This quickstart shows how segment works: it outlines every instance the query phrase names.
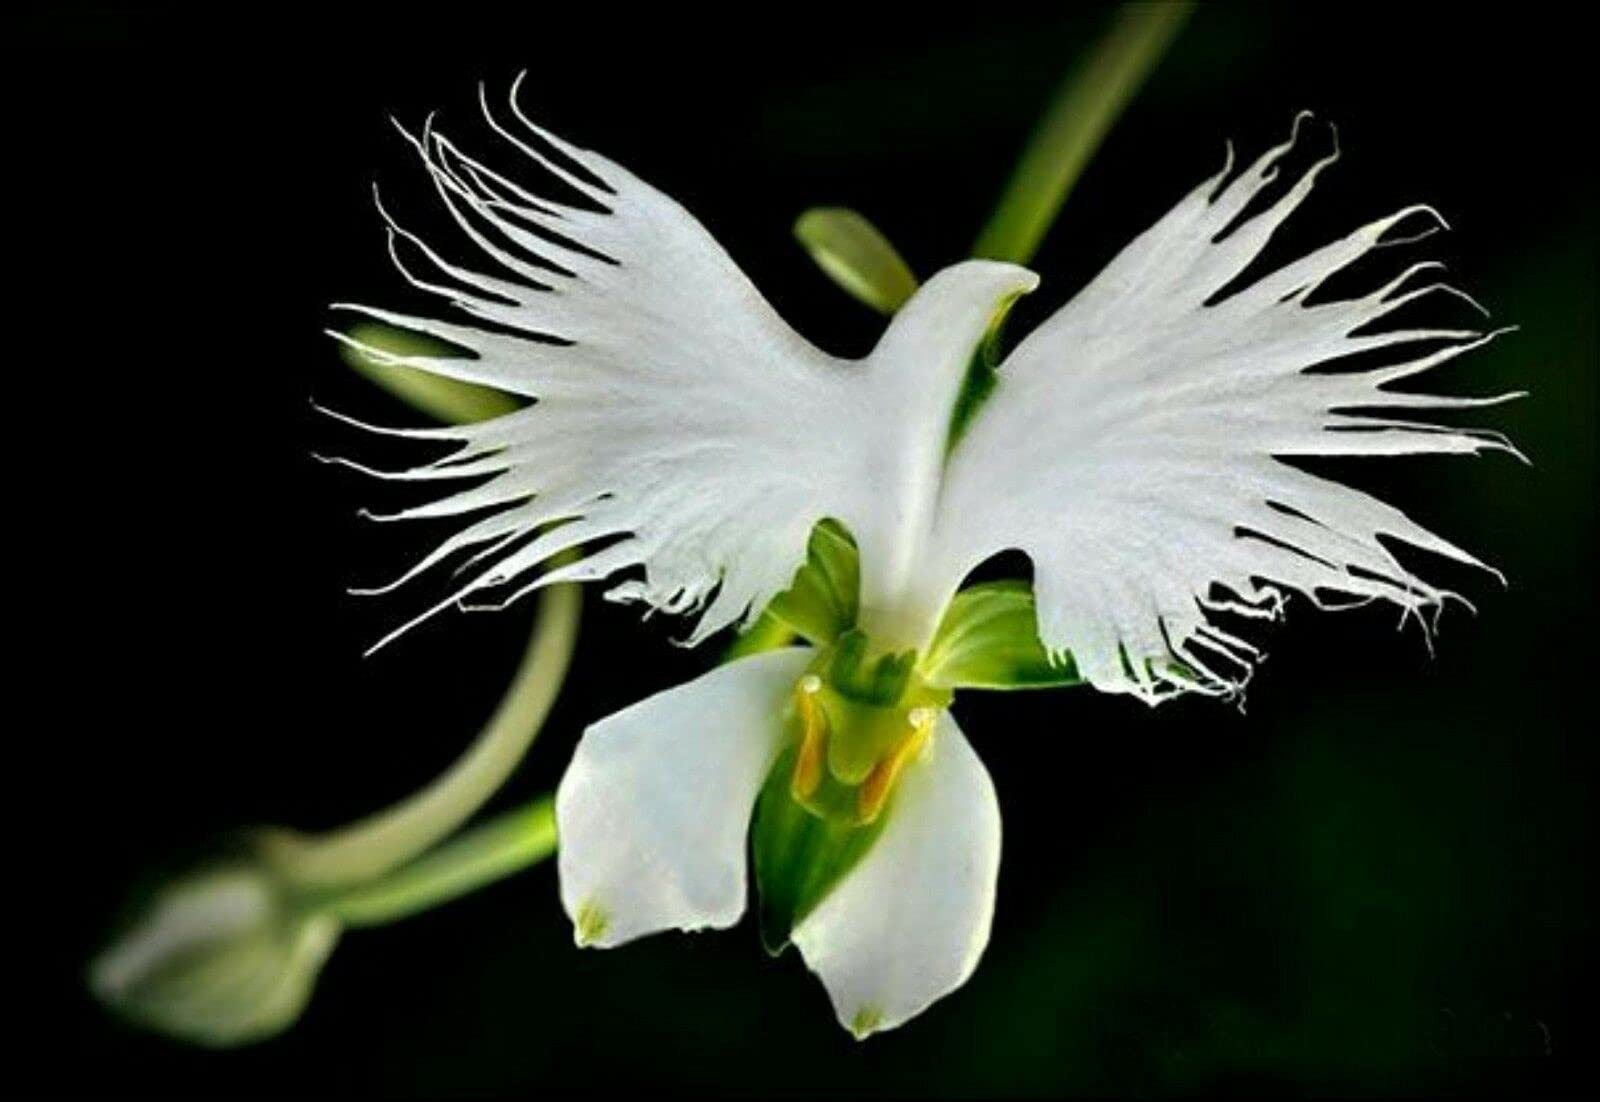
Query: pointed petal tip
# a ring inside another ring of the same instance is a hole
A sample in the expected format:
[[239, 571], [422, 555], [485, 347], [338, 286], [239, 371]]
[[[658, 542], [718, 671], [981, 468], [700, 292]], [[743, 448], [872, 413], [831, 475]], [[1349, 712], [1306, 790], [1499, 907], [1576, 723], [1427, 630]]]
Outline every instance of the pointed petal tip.
[[1451, 224], [1432, 204], [1418, 203], [1403, 208], [1386, 221], [1376, 224], [1381, 226], [1380, 233], [1385, 232], [1407, 218], [1419, 214], [1426, 214], [1434, 220], [1435, 224], [1412, 234], [1379, 240], [1376, 247], [1394, 247], [1417, 243], [1427, 239], [1442, 231], [1447, 232], [1452, 230]]
[[611, 947], [603, 940], [611, 924], [609, 913], [592, 899], [579, 906], [573, 918], [573, 933], [575, 945], [579, 948], [604, 948]]
[[860, 1007], [849, 1021], [847, 1028], [857, 1042], [864, 1041], [874, 1034], [883, 1030], [883, 1014], [880, 1008], [868, 1004]]
[[1439, 284], [1439, 289], [1465, 302], [1480, 313], [1485, 319], [1489, 319], [1493, 316], [1487, 307], [1486, 307], [1474, 297], [1462, 290], [1449, 285]]

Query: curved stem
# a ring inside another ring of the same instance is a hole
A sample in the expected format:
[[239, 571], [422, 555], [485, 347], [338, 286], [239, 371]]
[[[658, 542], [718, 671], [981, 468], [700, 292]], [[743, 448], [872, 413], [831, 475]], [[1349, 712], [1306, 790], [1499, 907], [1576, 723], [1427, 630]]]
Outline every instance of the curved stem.
[[550, 587], [542, 596], [533, 637], [508, 692], [474, 744], [441, 776], [412, 796], [391, 807], [327, 835], [281, 843], [274, 854], [289, 877], [307, 887], [343, 885], [382, 876], [420, 854], [463, 824], [507, 779], [534, 740], [562, 684], [574, 648], [581, 606], [579, 586], [564, 584]]
[[1117, 13], [1108, 32], [1060, 86], [1018, 163], [994, 213], [973, 247], [973, 256], [1025, 264], [1030, 260], [1066, 197], [1115, 121], [1154, 67], [1194, 9], [1193, 2], [1129, 3]]
[[335, 896], [325, 904], [327, 910], [350, 928], [386, 924], [439, 905], [540, 862], [556, 851], [556, 830], [553, 796], [547, 795], [486, 822], [385, 877]]

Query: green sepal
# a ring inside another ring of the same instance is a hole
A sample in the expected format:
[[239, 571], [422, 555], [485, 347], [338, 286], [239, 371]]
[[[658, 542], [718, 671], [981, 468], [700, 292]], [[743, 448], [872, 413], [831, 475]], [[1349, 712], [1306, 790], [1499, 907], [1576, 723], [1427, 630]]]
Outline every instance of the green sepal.
[[793, 228], [795, 236], [823, 272], [854, 298], [882, 314], [892, 315], [916, 292], [918, 283], [910, 268], [884, 234], [862, 215], [847, 208], [810, 208], [798, 218]]
[[1057, 91], [1018, 162], [991, 219], [972, 248], [975, 257], [1026, 263], [1031, 259], [1065, 199], [1114, 123], [1150, 74], [1196, 5], [1191, 2], [1118, 5], [1106, 34], [1085, 55]]
[[859, 579], [858, 553], [852, 538], [841, 524], [826, 518], [813, 528], [808, 545], [807, 560], [798, 570], [790, 587], [773, 599], [763, 614], [786, 624], [797, 634], [814, 645], [825, 646], [853, 627], [858, 613]]
[[759, 901], [759, 923], [762, 942], [768, 953], [777, 956], [789, 943], [792, 930], [813, 910], [869, 850], [892, 811], [892, 803], [870, 824], [858, 825], [840, 817], [815, 815], [794, 800], [790, 786], [799, 747], [791, 745], [772, 769], [757, 802], [751, 830], [751, 848]]
[[1034, 595], [1030, 584], [1017, 579], [978, 584], [959, 592], [948, 607], [920, 673], [930, 685], [949, 690], [964, 688], [1000, 690], [1048, 688], [1078, 684], [1083, 681], [1070, 655], [1063, 655], [1060, 661], [1053, 661], [1039, 639]]

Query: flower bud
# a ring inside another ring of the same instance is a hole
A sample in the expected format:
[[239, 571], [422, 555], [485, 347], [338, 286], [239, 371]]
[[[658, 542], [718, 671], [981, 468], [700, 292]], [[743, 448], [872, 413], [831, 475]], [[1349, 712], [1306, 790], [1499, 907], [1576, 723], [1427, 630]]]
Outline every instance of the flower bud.
[[91, 963], [88, 979], [92, 991], [105, 1005], [139, 1025], [189, 1042], [225, 1048], [263, 1039], [291, 1026], [305, 1007], [321, 967], [337, 941], [341, 925], [332, 915], [305, 907], [265, 863], [245, 859], [210, 864], [166, 884], [140, 909], [124, 932]]

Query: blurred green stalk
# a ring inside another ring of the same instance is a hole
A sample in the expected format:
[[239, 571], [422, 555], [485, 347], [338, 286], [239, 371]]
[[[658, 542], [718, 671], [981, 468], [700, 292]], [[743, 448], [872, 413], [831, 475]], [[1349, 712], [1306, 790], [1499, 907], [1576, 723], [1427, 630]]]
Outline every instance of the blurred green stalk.
[[[442, 845], [505, 783], [538, 735], [564, 680], [575, 645], [582, 602], [578, 585], [557, 585], [544, 591], [524, 658], [497, 710], [470, 747], [441, 776], [407, 799], [342, 829], [315, 836], [275, 827], [254, 832], [245, 846], [221, 847], [217, 855], [148, 892], [120, 933], [89, 965], [88, 984], [102, 1003], [130, 1020], [173, 1037], [212, 1047], [229, 1047], [273, 1036], [298, 1020], [344, 927], [378, 924], [426, 909], [544, 858], [555, 850], [554, 806], [548, 796]], [[428, 376], [398, 360], [449, 352], [443, 345], [383, 325], [365, 324], [340, 337], [347, 363], [402, 399], [444, 421], [476, 421], [520, 408], [504, 394]]]
[[1031, 259], [1065, 199], [1113, 124], [1153, 69], [1195, 7], [1186, 0], [1128, 4], [1118, 11], [1107, 34], [1080, 62], [1060, 86], [1023, 153], [992, 216], [973, 246], [973, 256], [1025, 264]]
[[[464, 824], [510, 776], [538, 734], [566, 676], [575, 645], [582, 604], [578, 585], [557, 585], [542, 592], [531, 639], [506, 695], [472, 746], [444, 773], [410, 798], [341, 829], [314, 838], [283, 831], [269, 838], [269, 852], [287, 876], [306, 888], [334, 888], [383, 876], [423, 853]], [[498, 391], [435, 376], [386, 358], [447, 355], [449, 347], [430, 338], [374, 322], [362, 322], [340, 336], [341, 356], [349, 366], [411, 405], [446, 422], [469, 423], [513, 412], [521, 403]]]
[[574, 649], [581, 609], [581, 590], [576, 584], [551, 586], [541, 596], [534, 633], [509, 689], [475, 743], [444, 773], [420, 791], [400, 803], [332, 833], [318, 837], [281, 836], [273, 842], [272, 855], [293, 881], [304, 886], [341, 885], [381, 876], [415, 858], [460, 827], [508, 779], [537, 736], [565, 678]]
[[380, 880], [337, 895], [327, 905], [328, 911], [350, 928], [390, 923], [449, 901], [537, 863], [555, 853], [557, 840], [553, 796], [547, 795], [497, 817], [448, 842]]

